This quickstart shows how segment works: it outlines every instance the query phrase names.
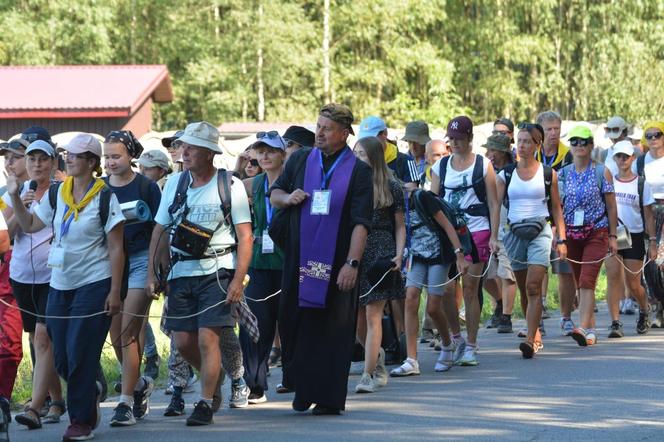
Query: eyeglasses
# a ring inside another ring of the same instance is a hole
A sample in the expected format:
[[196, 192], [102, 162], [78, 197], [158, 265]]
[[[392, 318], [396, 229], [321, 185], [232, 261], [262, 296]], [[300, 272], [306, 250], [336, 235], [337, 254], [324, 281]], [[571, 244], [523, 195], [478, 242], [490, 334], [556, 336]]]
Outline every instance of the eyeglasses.
[[492, 133], [492, 135], [499, 135], [497, 134], [508, 135], [509, 133], [509, 132], [505, 130], [493, 130]]
[[604, 128], [605, 132], [609, 133], [609, 132], [613, 133], [617, 133], [621, 131], [621, 128], [619, 127], [612, 127], [614, 128], [608, 127], [606, 127]]
[[248, 164], [254, 167], [259, 167], [259, 163], [257, 159], [250, 159]]
[[580, 146], [584, 147], [589, 145], [593, 142], [592, 138], [588, 139], [585, 139], [575, 138], [571, 140], [570, 141], [570, 145], [574, 147], [579, 146]]
[[654, 132], [656, 133], [645, 134], [645, 138], [650, 141], [658, 139], [662, 137], [663, 133], [661, 132]]
[[65, 155], [67, 159], [71, 159], [75, 160], [80, 159], [88, 159], [90, 158], [88, 153], [80, 153], [76, 154], [72, 153], [66, 153]]

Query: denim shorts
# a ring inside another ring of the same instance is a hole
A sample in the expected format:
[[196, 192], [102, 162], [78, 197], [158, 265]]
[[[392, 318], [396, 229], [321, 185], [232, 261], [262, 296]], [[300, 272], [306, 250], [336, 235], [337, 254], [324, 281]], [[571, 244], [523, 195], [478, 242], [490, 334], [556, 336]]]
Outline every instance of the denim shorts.
[[129, 256], [129, 266], [128, 289], [144, 289], [147, 281], [148, 261], [149, 250], [145, 250]]
[[505, 236], [503, 242], [508, 255], [511, 261], [512, 270], [517, 271], [526, 270], [529, 265], [541, 265], [547, 268], [550, 264], [550, 255], [552, 240], [552, 231], [550, 225], [547, 223], [537, 237], [531, 240], [527, 240], [519, 238], [510, 231]]
[[425, 288], [428, 295], [441, 296], [444, 294], [444, 286], [440, 286], [449, 280], [448, 274], [451, 264], [432, 264], [413, 258], [410, 269], [407, 274], [406, 288], [413, 287], [420, 289]]
[[169, 317], [179, 317], [197, 315], [189, 318], [177, 319], [166, 318], [165, 329], [173, 331], [184, 331], [191, 332], [196, 331], [200, 328], [225, 327], [234, 327], [237, 322], [236, 306], [228, 303], [221, 303], [226, 297], [226, 291], [234, 274], [233, 270], [221, 269], [216, 273], [202, 276], [182, 277], [171, 280], [168, 284], [168, 293], [167, 300]]

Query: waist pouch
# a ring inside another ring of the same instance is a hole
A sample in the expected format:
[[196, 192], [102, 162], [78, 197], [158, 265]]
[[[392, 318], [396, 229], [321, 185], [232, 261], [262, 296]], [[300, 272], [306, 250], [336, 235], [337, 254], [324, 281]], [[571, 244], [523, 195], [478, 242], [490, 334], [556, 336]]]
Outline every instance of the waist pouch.
[[207, 251], [214, 231], [188, 221], [184, 219], [176, 228], [170, 245], [190, 255], [195, 258], [201, 258], [205, 257]]
[[459, 210], [471, 216], [484, 217], [489, 217], [489, 212], [488, 208], [486, 204], [475, 204], [467, 207], [467, 208]]
[[521, 239], [530, 241], [536, 238], [543, 230], [547, 223], [546, 218], [538, 217], [536, 218], [527, 218], [518, 222], [510, 224], [510, 228], [511, 232], [516, 236]]
[[566, 236], [574, 240], [584, 240], [588, 238], [594, 230], [594, 225], [586, 225], [582, 226], [566, 226]]

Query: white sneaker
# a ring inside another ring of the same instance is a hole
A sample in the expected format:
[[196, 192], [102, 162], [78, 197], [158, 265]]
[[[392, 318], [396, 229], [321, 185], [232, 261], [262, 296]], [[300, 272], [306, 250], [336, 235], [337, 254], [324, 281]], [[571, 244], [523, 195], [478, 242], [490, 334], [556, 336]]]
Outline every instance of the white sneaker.
[[527, 336], [527, 328], [522, 328], [518, 331], [517, 336], [517, 337], [522, 338], [528, 337]]
[[460, 339], [456, 341], [453, 338], [453, 345], [456, 347], [454, 351], [453, 356], [454, 363], [455, 365], [459, 365], [460, 361], [463, 356], [464, 351], [465, 353], [466, 344], [465, 340], [461, 337]]
[[561, 332], [562, 336], [571, 336], [573, 331], [575, 328], [575, 326], [571, 319], [567, 319], [561, 318], [560, 326], [561, 328]]
[[442, 348], [438, 359], [434, 367], [435, 372], [445, 372], [450, 370], [454, 364], [454, 353], [455, 347], [452, 342], [450, 345]]
[[476, 366], [479, 364], [476, 353], [477, 347], [473, 346], [467, 345], [463, 356], [459, 362], [459, 365], [464, 366]]
[[373, 374], [374, 385], [377, 387], [382, 387], [386, 385], [388, 381], [388, 374], [385, 365], [385, 352], [383, 348], [380, 348], [379, 355], [377, 361], [376, 367]]
[[420, 373], [419, 365], [417, 360], [411, 358], [407, 358], [402, 365], [390, 371], [390, 376], [395, 377], [402, 377], [415, 375], [419, 375]]
[[368, 373], [364, 373], [356, 387], [356, 393], [374, 393], [374, 381], [372, 377]]

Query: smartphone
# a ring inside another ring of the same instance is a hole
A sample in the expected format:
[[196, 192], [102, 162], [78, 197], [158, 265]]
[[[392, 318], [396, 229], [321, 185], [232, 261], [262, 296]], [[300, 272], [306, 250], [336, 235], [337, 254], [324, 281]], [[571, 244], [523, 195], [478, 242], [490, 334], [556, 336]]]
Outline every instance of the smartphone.
[[63, 156], [59, 154], [58, 157], [58, 165], [57, 167], [59, 171], [65, 172], [66, 170], [65, 160], [64, 160]]

